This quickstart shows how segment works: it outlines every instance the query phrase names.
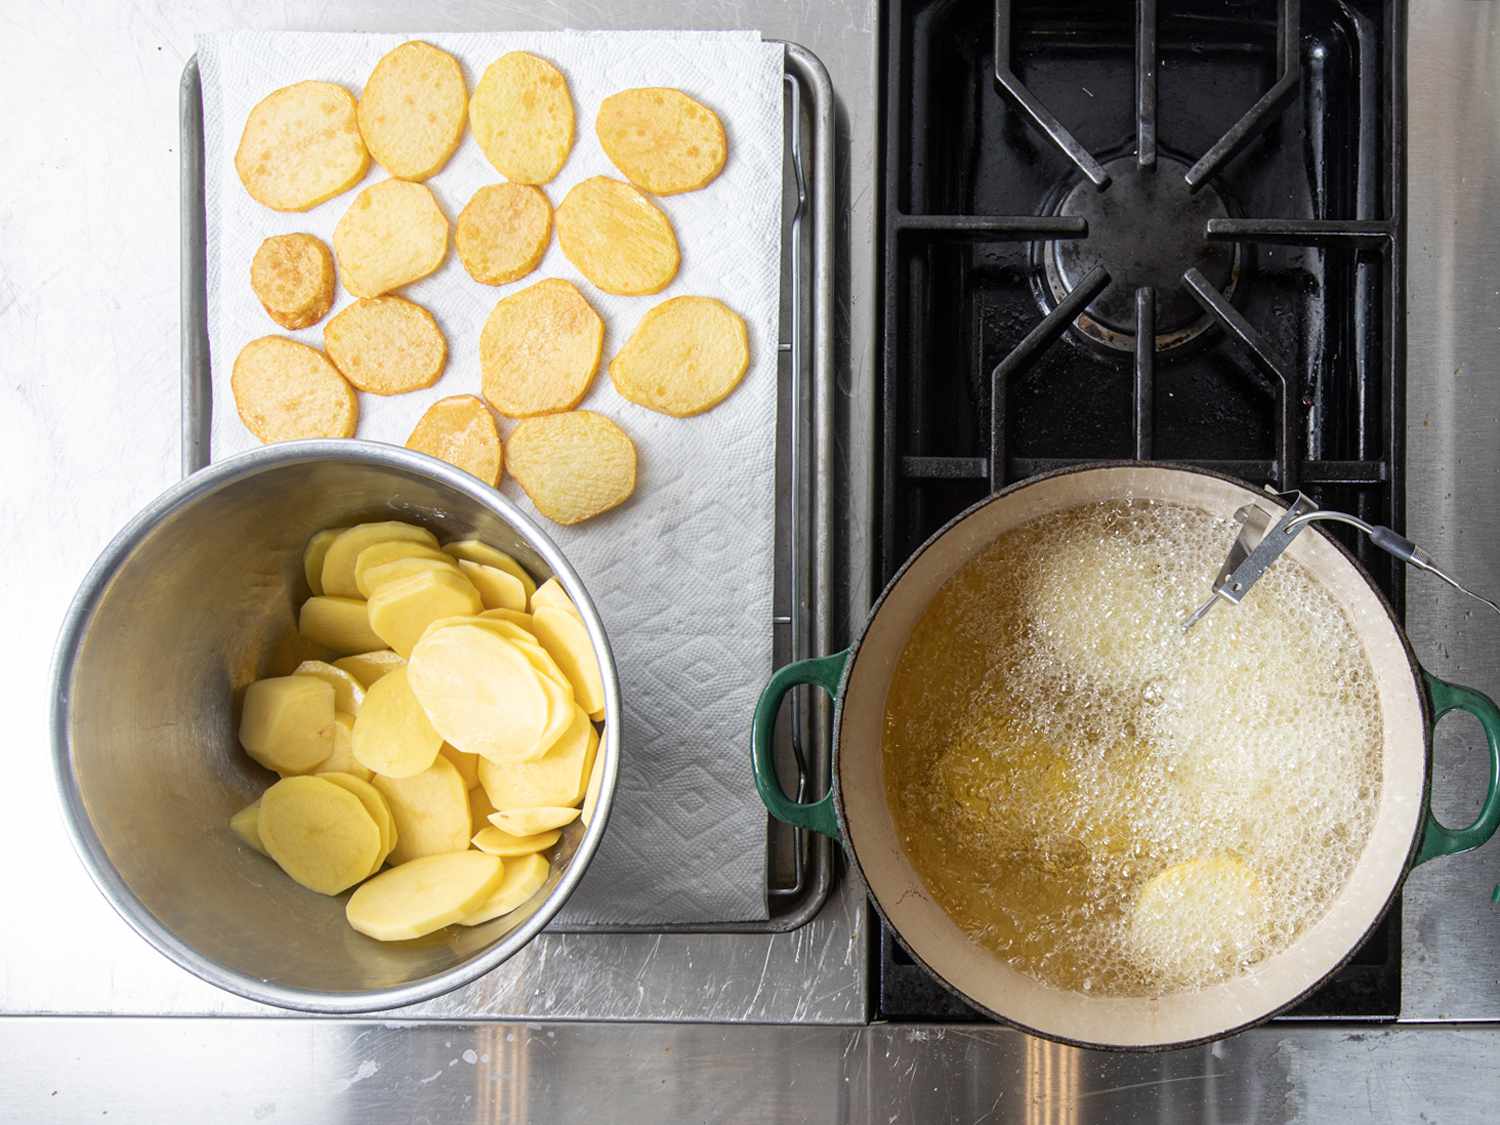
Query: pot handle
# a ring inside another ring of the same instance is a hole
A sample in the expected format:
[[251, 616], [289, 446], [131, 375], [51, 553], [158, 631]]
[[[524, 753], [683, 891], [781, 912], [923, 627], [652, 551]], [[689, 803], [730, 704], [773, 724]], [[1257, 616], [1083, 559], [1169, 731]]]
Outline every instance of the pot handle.
[[1450, 683], [1430, 673], [1424, 668], [1422, 672], [1432, 711], [1432, 729], [1451, 710], [1464, 710], [1478, 719], [1485, 733], [1489, 757], [1489, 779], [1487, 792], [1479, 814], [1472, 823], [1461, 829], [1450, 829], [1441, 824], [1432, 812], [1430, 791], [1424, 830], [1415, 865], [1443, 856], [1461, 853], [1479, 847], [1490, 839], [1500, 827], [1500, 710], [1490, 698], [1474, 689]]
[[753, 773], [759, 795], [771, 815], [784, 822], [838, 839], [839, 833], [833, 802], [833, 781], [830, 781], [829, 793], [816, 802], [801, 803], [788, 798], [782, 790], [773, 759], [774, 729], [780, 705], [788, 691], [801, 684], [815, 684], [836, 700], [839, 684], [850, 653], [847, 649], [829, 656], [806, 659], [788, 664], [775, 672], [760, 696], [754, 715], [751, 740]]

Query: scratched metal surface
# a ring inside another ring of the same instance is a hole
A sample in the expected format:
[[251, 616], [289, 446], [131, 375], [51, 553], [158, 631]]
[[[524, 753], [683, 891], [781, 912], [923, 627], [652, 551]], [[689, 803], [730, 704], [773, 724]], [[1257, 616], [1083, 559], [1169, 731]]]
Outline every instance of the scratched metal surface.
[[[770, 0], [654, 0], [646, 4], [580, 0], [474, 3], [460, 0], [259, 4], [230, 0], [24, 3], [0, 5], [0, 141], [10, 173], [0, 178], [0, 388], [6, 441], [0, 442], [0, 468], [13, 486], [1, 491], [0, 614], [13, 639], [0, 657], [0, 711], [7, 715], [8, 777], [0, 789], [0, 880], [35, 910], [0, 910], [0, 1012], [199, 1015], [264, 1013], [177, 970], [127, 930], [88, 883], [63, 834], [49, 775], [45, 718], [47, 661], [63, 610], [84, 571], [122, 521], [175, 479], [178, 461], [177, 82], [196, 31], [233, 27], [345, 30], [417, 30], [582, 27], [749, 27], [806, 45], [822, 58], [845, 105], [839, 111], [838, 366], [846, 390], [843, 461], [854, 506], [869, 504], [869, 371], [873, 248], [863, 235], [850, 248], [849, 229], [872, 230], [875, 51], [873, 0], [790, 5]], [[842, 882], [820, 917], [799, 931], [782, 936], [545, 936], [474, 986], [404, 1014], [424, 1018], [526, 1018], [854, 1022], [865, 1019], [867, 994], [863, 904]], [[846, 540], [843, 595], [862, 612], [869, 599], [868, 544]], [[36, 111], [38, 90], [53, 89], [65, 74], [69, 92]]]
[[484, 1122], [688, 1122], [831, 1125], [844, 1122], [993, 1123], [1021, 1121], [1047, 1125], [1090, 1122], [1476, 1122], [1494, 1119], [1482, 1093], [1493, 1085], [1500, 1030], [1459, 1026], [1370, 1030], [1262, 1029], [1213, 1046], [1153, 1055], [1097, 1055], [1003, 1031], [924, 1027], [817, 1028], [524, 1025], [391, 1027], [385, 1024], [134, 1021], [1, 1021], [0, 1122], [152, 1125], [166, 1118], [223, 1122]]

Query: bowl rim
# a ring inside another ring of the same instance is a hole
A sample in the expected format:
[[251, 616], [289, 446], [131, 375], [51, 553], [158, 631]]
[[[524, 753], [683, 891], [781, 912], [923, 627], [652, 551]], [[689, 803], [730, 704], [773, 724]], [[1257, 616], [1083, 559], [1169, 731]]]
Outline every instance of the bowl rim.
[[[469, 983], [503, 963], [542, 930], [563, 905], [582, 878], [606, 830], [619, 768], [620, 697], [616, 666], [601, 619], [580, 577], [554, 542], [531, 517], [495, 489], [449, 463], [399, 446], [359, 439], [313, 439], [263, 446], [217, 461], [167, 488], [122, 527], [87, 571], [66, 612], [53, 655], [49, 723], [54, 778], [72, 845], [96, 887], [125, 922], [157, 951], [206, 982], [255, 1002], [315, 1014], [346, 1015], [386, 1010], [428, 1001]], [[593, 816], [567, 868], [546, 899], [526, 921], [459, 966], [399, 986], [338, 992], [286, 986], [224, 967], [177, 938], [130, 889], [112, 863], [87, 813], [73, 768], [69, 721], [72, 679], [80, 643], [103, 594], [122, 563], [150, 531], [172, 513], [272, 468], [328, 461], [401, 469], [457, 492], [501, 517], [546, 561], [580, 611], [599, 664], [604, 686], [606, 723], [601, 743], [604, 771]]]

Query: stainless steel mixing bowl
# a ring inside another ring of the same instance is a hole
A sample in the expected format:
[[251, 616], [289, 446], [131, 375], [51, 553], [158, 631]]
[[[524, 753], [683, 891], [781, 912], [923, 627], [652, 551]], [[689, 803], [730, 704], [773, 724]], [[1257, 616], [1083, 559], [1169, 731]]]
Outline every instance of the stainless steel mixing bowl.
[[[162, 495], [118, 534], [89, 572], [66, 617], [53, 668], [52, 739], [56, 776], [73, 842], [96, 884], [123, 918], [160, 952], [207, 981], [256, 1001], [320, 1013], [355, 1013], [418, 1003], [459, 987], [506, 960], [547, 924], [579, 881], [606, 828], [618, 765], [619, 682], [603, 626], [581, 581], [549, 538], [509, 501], [471, 476], [427, 456], [376, 443], [342, 440], [287, 443], [261, 448], [202, 470]], [[474, 536], [514, 555], [538, 580], [557, 576], [582, 613], [602, 671], [606, 700], [602, 787], [591, 825], [566, 828], [547, 885], [518, 913], [474, 928], [452, 927], [418, 941], [382, 944], [353, 931], [344, 920], [344, 897], [327, 898], [299, 887], [229, 832], [226, 820], [274, 780], [236, 744], [237, 706], [244, 686], [257, 677], [288, 672], [304, 654], [295, 626], [297, 606], [308, 594], [302, 568], [303, 544], [319, 528], [394, 518], [425, 525], [443, 540]]]

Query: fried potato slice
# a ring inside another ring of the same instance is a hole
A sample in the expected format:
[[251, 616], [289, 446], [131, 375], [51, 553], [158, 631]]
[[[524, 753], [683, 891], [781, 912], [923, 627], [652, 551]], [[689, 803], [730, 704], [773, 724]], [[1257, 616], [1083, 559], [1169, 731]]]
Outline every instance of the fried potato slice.
[[405, 660], [390, 649], [383, 649], [353, 654], [334, 661], [334, 666], [351, 673], [367, 689], [388, 673], [405, 664]]
[[[408, 539], [394, 539], [373, 543], [361, 549], [356, 557], [354, 573], [356, 587], [360, 596], [368, 598], [379, 582], [372, 582], [372, 575], [390, 563], [405, 560], [421, 560], [442, 564], [452, 568], [454, 564], [451, 556], [426, 543]], [[394, 571], [385, 571], [385, 580], [398, 576], [406, 576]]]
[[480, 336], [480, 355], [483, 397], [501, 413], [515, 418], [572, 409], [586, 395], [598, 369], [603, 340], [603, 321], [573, 284], [561, 279], [547, 279], [500, 300], [488, 316]]
[[355, 433], [359, 414], [357, 398], [351, 386], [322, 352], [296, 341], [276, 336], [267, 336], [247, 343], [236, 358], [231, 377], [231, 387], [237, 410], [245, 426], [264, 443], [308, 438], [349, 437]]
[[1255, 957], [1262, 940], [1266, 906], [1259, 881], [1248, 865], [1229, 852], [1192, 858], [1159, 871], [1141, 887], [1130, 915], [1128, 936], [1132, 955], [1142, 967], [1171, 984], [1201, 979], [1208, 974], [1236, 971]]
[[310, 772], [319, 775], [330, 773], [346, 773], [367, 781], [372, 775], [372, 771], [360, 764], [353, 754], [352, 736], [354, 715], [336, 711], [334, 721], [333, 751]]
[[339, 653], [357, 653], [385, 646], [384, 642], [370, 627], [366, 603], [363, 599], [325, 595], [310, 597], [303, 604], [299, 613], [299, 632], [309, 641]]
[[579, 817], [580, 809], [573, 807], [535, 806], [520, 809], [500, 810], [493, 813], [488, 818], [493, 826], [511, 835], [520, 836], [533, 835], [550, 829], [563, 827]]
[[533, 634], [563, 672], [572, 686], [575, 700], [584, 712], [593, 713], [602, 709], [605, 703], [601, 673], [585, 626], [575, 614], [544, 603], [533, 614]]
[[565, 807], [579, 804], [582, 800], [598, 746], [598, 736], [586, 713], [575, 704], [572, 711], [573, 719], [564, 734], [546, 754], [530, 761], [499, 764], [480, 758], [478, 770], [479, 780], [496, 810], [548, 806]]
[[394, 395], [431, 386], [441, 375], [447, 359], [447, 344], [441, 329], [428, 309], [400, 297], [387, 296], [357, 301], [340, 312], [324, 327], [324, 345], [330, 359], [356, 389], [380, 395]]
[[542, 261], [551, 238], [552, 208], [547, 196], [537, 187], [515, 182], [481, 186], [459, 214], [455, 230], [455, 247], [464, 267], [473, 279], [485, 284], [500, 285], [516, 281], [532, 272]]
[[357, 761], [376, 774], [391, 778], [412, 777], [429, 769], [437, 758], [443, 740], [428, 720], [427, 715], [410, 689], [406, 668], [400, 668], [385, 676], [368, 690], [365, 706], [355, 720], [353, 731], [353, 752]]
[[330, 250], [321, 240], [311, 234], [295, 233], [268, 237], [263, 241], [252, 259], [250, 277], [252, 290], [269, 316], [281, 326], [290, 329], [304, 328], [322, 319], [333, 303], [335, 288], [334, 261]]
[[287, 777], [271, 786], [261, 798], [257, 827], [268, 854], [296, 882], [321, 894], [336, 895], [369, 875], [380, 853], [382, 840], [379, 827], [356, 795], [323, 777]]
[[357, 122], [370, 155], [393, 177], [415, 181], [425, 180], [440, 171], [461, 141], [467, 110], [467, 90], [460, 64], [450, 54], [424, 41], [406, 41], [379, 59], [364, 87], [357, 106]]
[[380, 832], [381, 846], [376, 858], [366, 875], [372, 875], [379, 870], [397, 842], [397, 834], [392, 813], [383, 795], [364, 777], [348, 772], [336, 771], [321, 771], [316, 775], [351, 793], [360, 801]]
[[665, 288], [677, 273], [681, 258], [675, 233], [667, 215], [630, 184], [606, 177], [591, 177], [572, 187], [555, 214], [559, 243], [566, 257], [588, 280], [606, 292], [623, 296], [650, 295]]
[[493, 487], [498, 485], [503, 474], [503, 448], [493, 416], [480, 397], [465, 394], [447, 397], [432, 404], [419, 420], [405, 443], [407, 448], [441, 459], [469, 473]]
[[243, 700], [238, 737], [247, 754], [266, 768], [285, 773], [301, 773], [312, 769], [328, 757], [333, 749], [334, 725], [334, 688], [316, 677], [294, 675], [257, 680], [247, 686]]
[[462, 918], [462, 924], [469, 926], [478, 925], [507, 914], [525, 904], [545, 883], [550, 871], [550, 863], [539, 854], [527, 854], [505, 863], [505, 870], [501, 882], [493, 888], [483, 901]]
[[379, 941], [395, 941], [419, 938], [455, 922], [464, 921], [477, 909], [483, 907], [503, 880], [504, 865], [501, 859], [471, 849], [427, 856], [380, 873], [357, 889], [346, 904], [346, 919], [352, 928]]
[[628, 180], [641, 189], [659, 196], [701, 189], [718, 176], [727, 158], [727, 137], [721, 120], [715, 112], [676, 88], [632, 88], [610, 96], [602, 101], [596, 120], [596, 132], [604, 152]]
[[486, 68], [470, 100], [469, 115], [475, 138], [490, 163], [511, 182], [538, 186], [554, 178], [567, 160], [574, 139], [574, 110], [566, 78], [553, 64], [534, 55], [518, 51], [504, 55]]
[[240, 180], [253, 199], [278, 211], [305, 211], [353, 186], [365, 175], [370, 157], [357, 125], [355, 98], [344, 88], [327, 82], [304, 81], [275, 90], [250, 111], [233, 161]]
[[[364, 523], [345, 529], [337, 535], [325, 551], [321, 579], [324, 594], [351, 598], [359, 593], [357, 568], [359, 555], [370, 546], [389, 541], [413, 542], [430, 547], [437, 547], [437, 538], [425, 528], [400, 521], [389, 520]], [[368, 646], [375, 649], [380, 645]]]
[[549, 721], [549, 698], [539, 673], [510, 641], [488, 628], [472, 624], [459, 624], [430, 630], [415, 644], [408, 666], [411, 688], [440, 736], [460, 750], [503, 761], [531, 756]]
[[[230, 818], [229, 825], [232, 831], [248, 846], [263, 855], [268, 855], [259, 835], [258, 826], [259, 807], [260, 803], [258, 799], [237, 812]], [[490, 850], [489, 854], [504, 855], [504, 852]], [[498, 833], [497, 829], [490, 828], [483, 830]], [[480, 848], [483, 852], [488, 849]], [[523, 852], [514, 854], [527, 854]]]
[[649, 311], [608, 366], [614, 387], [624, 398], [658, 412], [681, 418], [703, 413], [725, 399], [741, 382], [749, 367], [748, 333], [744, 320], [721, 302], [712, 298], [688, 296], [669, 299]]
[[484, 609], [504, 608], [517, 611], [524, 610], [527, 603], [524, 587], [515, 576], [504, 570], [468, 560], [459, 560], [458, 564], [461, 570], [479, 592]]
[[636, 477], [636, 445], [613, 420], [587, 410], [526, 419], [511, 433], [505, 454], [510, 473], [543, 515], [561, 525], [577, 524], [622, 504], [634, 492]]
[[334, 703], [336, 711], [351, 715], [357, 714], [363, 702], [365, 691], [364, 687], [352, 674], [329, 663], [315, 660], [308, 660], [300, 663], [294, 670], [293, 675], [310, 675], [329, 683], [334, 690]]
[[360, 192], [336, 225], [333, 236], [333, 251], [346, 288], [358, 298], [374, 298], [433, 273], [442, 264], [447, 251], [448, 221], [430, 190], [423, 184], [394, 179], [378, 182]]
[[311, 594], [320, 595], [324, 593], [322, 585], [322, 569], [327, 552], [333, 541], [346, 527], [338, 527], [321, 530], [311, 536], [304, 550], [304, 572]]
[[555, 844], [561, 838], [561, 830], [554, 829], [524, 837], [511, 836], [489, 824], [477, 831], [471, 841], [472, 846], [482, 852], [504, 858], [513, 858], [541, 852]]
[[394, 778], [377, 774], [372, 783], [386, 799], [395, 822], [397, 841], [389, 859], [393, 865], [405, 863], [423, 856], [465, 849], [473, 832], [467, 791], [456, 768], [445, 757], [437, 756], [427, 770], [405, 778]]
[[482, 608], [480, 596], [468, 579], [457, 570], [444, 568], [424, 571], [378, 586], [369, 601], [369, 618], [371, 627], [395, 652], [410, 659], [412, 649], [431, 623], [441, 618], [477, 614]]
[[441, 549], [458, 559], [465, 559], [501, 569], [513, 575], [522, 583], [529, 599], [536, 588], [535, 580], [518, 562], [507, 553], [477, 539], [468, 539], [446, 543]]

